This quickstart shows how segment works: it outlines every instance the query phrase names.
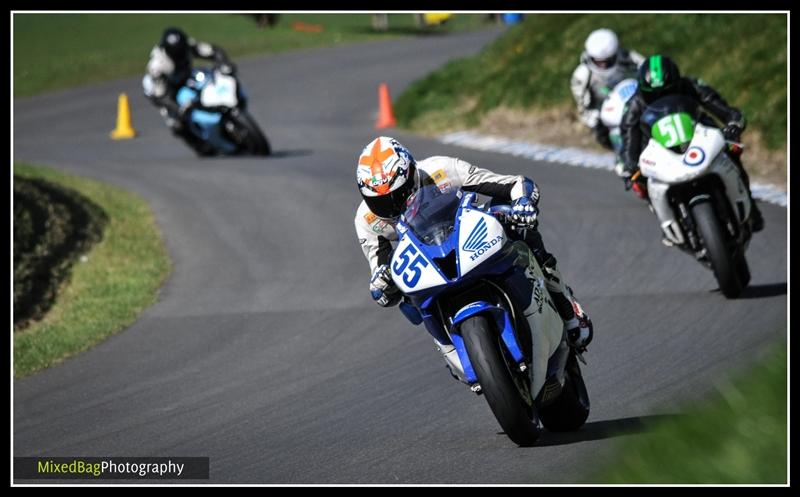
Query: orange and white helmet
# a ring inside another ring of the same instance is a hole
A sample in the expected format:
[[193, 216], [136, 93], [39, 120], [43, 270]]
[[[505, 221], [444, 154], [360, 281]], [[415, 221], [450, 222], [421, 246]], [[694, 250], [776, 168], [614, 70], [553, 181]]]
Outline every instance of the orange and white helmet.
[[364, 148], [359, 158], [357, 168], [357, 182], [361, 195], [371, 212], [382, 218], [393, 219], [401, 215], [405, 209], [407, 198], [419, 188], [419, 177], [417, 172], [416, 163], [410, 152], [394, 138], [382, 136], [375, 139]]

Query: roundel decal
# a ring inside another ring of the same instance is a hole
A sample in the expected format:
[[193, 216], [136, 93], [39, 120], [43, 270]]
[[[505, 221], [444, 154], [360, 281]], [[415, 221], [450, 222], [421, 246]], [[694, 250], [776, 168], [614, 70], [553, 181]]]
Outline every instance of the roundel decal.
[[700, 164], [704, 161], [705, 157], [705, 152], [699, 147], [694, 146], [689, 148], [686, 152], [684, 156], [683, 162], [690, 166], [696, 166]]

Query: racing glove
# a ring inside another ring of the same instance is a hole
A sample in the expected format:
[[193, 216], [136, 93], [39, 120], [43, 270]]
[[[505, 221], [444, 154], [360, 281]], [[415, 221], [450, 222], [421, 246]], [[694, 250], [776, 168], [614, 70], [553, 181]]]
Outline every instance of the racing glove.
[[531, 197], [523, 196], [513, 201], [512, 206], [512, 212], [511, 221], [520, 228], [535, 228], [538, 223], [538, 216], [539, 212], [537, 204], [538, 204], [538, 195], [535, 197]]
[[615, 165], [614, 169], [616, 174], [621, 178], [625, 179], [630, 177], [632, 173], [626, 167], [623, 161], [618, 160]]
[[402, 296], [402, 294], [391, 279], [389, 264], [383, 264], [375, 269], [370, 280], [370, 290], [372, 298], [382, 307], [390, 307], [398, 304]]
[[727, 124], [723, 130], [723, 134], [726, 140], [737, 143], [740, 142], [741, 135], [744, 130], [740, 123], [732, 122]]
[[735, 112], [731, 117], [726, 125], [723, 129], [723, 134], [726, 140], [739, 143], [742, 133], [746, 127], [746, 121], [741, 112]]

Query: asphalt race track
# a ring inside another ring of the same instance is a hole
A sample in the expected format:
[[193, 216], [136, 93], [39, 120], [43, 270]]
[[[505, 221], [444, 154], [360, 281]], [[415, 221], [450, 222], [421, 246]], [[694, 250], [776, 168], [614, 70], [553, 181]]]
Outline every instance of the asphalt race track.
[[[711, 390], [722, 373], [744, 366], [784, 333], [787, 313], [787, 211], [781, 207], [762, 203], [767, 228], [752, 241], [748, 254], [753, 280], [744, 298], [729, 302], [718, 291], [713, 275], [680, 251], [662, 246], [656, 219], [610, 172], [523, 160], [445, 145], [398, 130], [392, 133], [418, 157], [449, 154], [500, 172], [529, 174], [542, 186], [541, 229], [545, 241], [594, 322], [596, 333], [583, 370], [593, 405], [586, 427], [571, 435], [544, 433], [539, 446], [521, 450], [502, 434], [485, 401], [451, 378], [425, 330], [409, 324], [397, 309], [385, 310], [372, 303], [368, 290], [369, 270], [354, 234], [353, 217], [359, 200], [354, 168], [361, 148], [374, 138], [378, 83], [385, 81], [396, 98], [404, 86], [451, 59], [475, 53], [499, 31], [390, 40], [237, 60], [240, 77], [251, 97], [251, 111], [277, 151], [272, 158], [198, 158], [168, 132], [156, 111], [141, 94], [139, 77], [14, 101], [14, 159], [47, 165], [128, 188], [143, 196], [153, 208], [175, 266], [155, 305], [130, 328], [54, 368], [14, 382], [14, 456], [209, 456], [212, 483], [519, 483], [573, 482], [605, 460], [618, 437], [640, 433], [642, 421], [679, 412], [682, 402]], [[115, 122], [117, 95], [124, 90], [130, 97], [137, 139], [115, 142], [107, 137]], [[143, 69], [149, 47], [143, 47]]]

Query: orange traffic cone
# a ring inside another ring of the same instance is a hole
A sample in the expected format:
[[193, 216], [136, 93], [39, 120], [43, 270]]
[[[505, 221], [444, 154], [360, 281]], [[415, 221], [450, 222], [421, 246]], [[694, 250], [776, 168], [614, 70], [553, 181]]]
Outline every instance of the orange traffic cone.
[[378, 119], [375, 125], [376, 129], [381, 129], [396, 126], [397, 123], [393, 111], [388, 87], [386, 83], [381, 83], [379, 89], [379, 112]]
[[123, 139], [129, 139], [136, 136], [136, 132], [133, 128], [131, 123], [130, 108], [127, 95], [125, 93], [121, 93], [118, 100], [118, 111], [116, 128], [110, 133], [111, 138], [116, 140]]

